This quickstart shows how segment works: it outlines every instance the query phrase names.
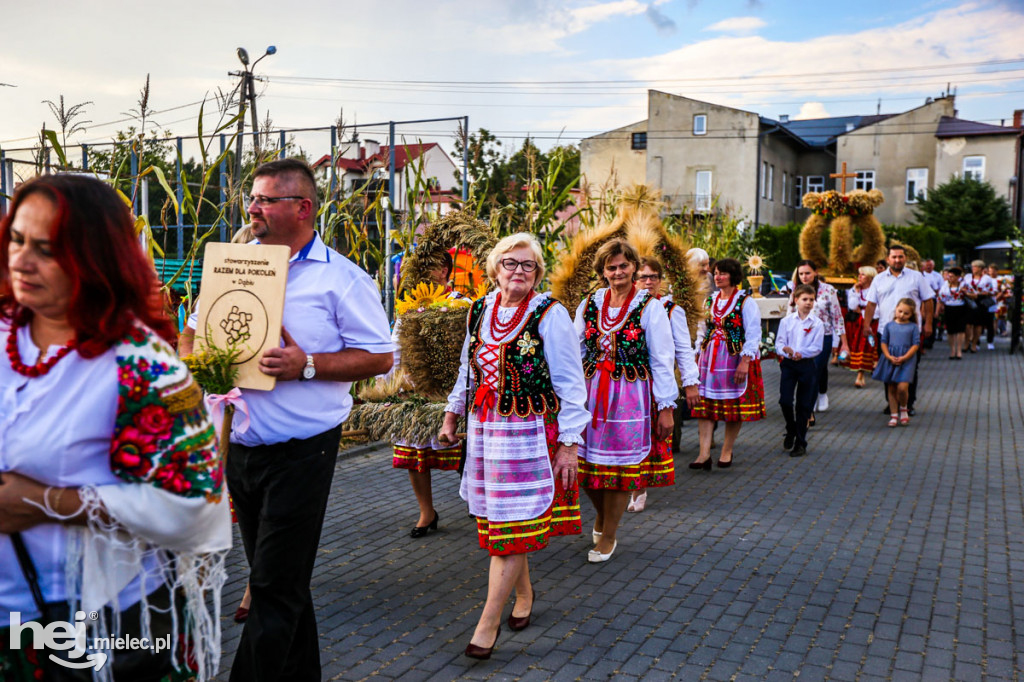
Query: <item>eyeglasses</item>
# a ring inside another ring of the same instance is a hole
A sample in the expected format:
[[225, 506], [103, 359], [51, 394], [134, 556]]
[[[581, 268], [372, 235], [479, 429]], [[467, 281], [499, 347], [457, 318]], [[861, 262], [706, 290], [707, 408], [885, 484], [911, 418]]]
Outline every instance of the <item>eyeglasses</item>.
[[661, 275], [655, 274], [651, 274], [647, 275], [640, 275], [636, 278], [640, 281], [656, 281], [661, 279]]
[[270, 197], [262, 195], [252, 195], [250, 196], [244, 196], [243, 201], [244, 207], [247, 209], [256, 204], [264, 206], [275, 204], [281, 201], [290, 200], [303, 200], [307, 197], [297, 196]]
[[521, 267], [524, 273], [533, 273], [537, 268], [537, 263], [534, 261], [520, 261], [509, 258], [500, 261], [501, 266], [507, 271], [514, 272], [517, 268]]

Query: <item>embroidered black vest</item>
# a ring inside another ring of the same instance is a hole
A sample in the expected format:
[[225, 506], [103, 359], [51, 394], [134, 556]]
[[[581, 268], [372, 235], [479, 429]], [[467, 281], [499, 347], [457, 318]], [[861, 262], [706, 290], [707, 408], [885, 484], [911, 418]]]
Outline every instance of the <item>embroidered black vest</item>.
[[677, 306], [675, 302], [671, 300], [664, 300], [663, 304], [667, 314], [671, 318], [672, 313]]
[[[544, 342], [539, 331], [540, 322], [556, 301], [550, 298], [538, 305], [515, 336], [499, 344], [499, 355], [497, 413], [507, 417], [514, 413], [522, 419], [532, 415], [556, 414], [559, 410], [559, 402], [554, 390], [549, 368], [544, 355]], [[486, 308], [486, 296], [474, 302], [470, 312], [468, 330], [470, 335], [469, 356], [471, 360], [470, 365], [475, 385], [480, 386], [483, 378], [475, 356], [483, 341], [479, 328]], [[491, 314], [497, 314], [496, 308]]]
[[[626, 320], [619, 329], [611, 334], [611, 343], [610, 356], [615, 364], [615, 369], [611, 377], [616, 380], [624, 376], [627, 381], [647, 380], [651, 377], [649, 356], [645, 332], [641, 325], [641, 317], [646, 306], [654, 297], [648, 296], [632, 311], [627, 316]], [[599, 344], [601, 333], [598, 327], [598, 323], [601, 312], [592, 294], [588, 299], [583, 313], [585, 324], [585, 355], [583, 362], [585, 377], [590, 378], [594, 375], [603, 352]], [[605, 296], [610, 295], [610, 291], [606, 291]]]
[[[746, 339], [743, 323], [742, 312], [743, 303], [748, 294], [741, 290], [737, 295], [737, 299], [732, 309], [722, 320], [722, 325], [729, 354], [734, 356], [739, 354]], [[715, 330], [712, 308], [714, 295], [712, 294], [706, 299], [705, 308], [708, 312], [706, 316], [706, 325], [705, 336], [701, 343], [701, 350], [707, 349]]]

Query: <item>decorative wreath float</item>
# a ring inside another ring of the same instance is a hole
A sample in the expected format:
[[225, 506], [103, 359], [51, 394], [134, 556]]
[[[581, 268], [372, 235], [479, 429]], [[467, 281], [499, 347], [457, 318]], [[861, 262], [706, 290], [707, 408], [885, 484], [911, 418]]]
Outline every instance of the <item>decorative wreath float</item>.
[[489, 288], [488, 282], [481, 283], [472, 298], [448, 299], [444, 288], [430, 282], [429, 272], [444, 263], [444, 253], [453, 248], [468, 251], [476, 263], [482, 264], [497, 241], [489, 226], [463, 210], [448, 214], [430, 225], [419, 238], [416, 250], [405, 259], [395, 310], [401, 359], [400, 367], [386, 379], [377, 379], [362, 389], [345, 425], [346, 432], [365, 434], [369, 439], [429, 443], [441, 429], [448, 394], [457, 379], [461, 352], [466, 332], [466, 320], [472, 300], [486, 294]]
[[615, 238], [624, 238], [637, 250], [640, 258], [655, 257], [662, 263], [676, 303], [685, 311], [692, 339], [696, 337], [696, 328], [704, 313], [705, 283], [696, 266], [691, 264], [685, 255], [691, 246], [681, 235], [669, 233], [660, 217], [660, 212], [663, 207], [659, 192], [645, 185], [633, 185], [623, 195], [618, 204], [615, 218], [608, 223], [579, 233], [574, 237], [568, 252], [560, 258], [550, 277], [552, 295], [573, 314], [584, 297], [601, 286], [593, 268], [595, 254], [602, 245]]

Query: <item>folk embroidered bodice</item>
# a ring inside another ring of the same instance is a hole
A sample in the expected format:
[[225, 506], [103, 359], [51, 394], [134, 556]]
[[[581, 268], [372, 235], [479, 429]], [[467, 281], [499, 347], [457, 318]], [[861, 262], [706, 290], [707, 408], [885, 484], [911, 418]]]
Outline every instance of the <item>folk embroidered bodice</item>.
[[[556, 414], [559, 409], [559, 402], [554, 390], [549, 368], [544, 353], [544, 342], [539, 330], [541, 321], [546, 313], [557, 302], [552, 298], [539, 303], [517, 333], [498, 344], [485, 343], [480, 329], [486, 307], [486, 298], [482, 298], [473, 304], [470, 312], [468, 328], [470, 336], [469, 355], [471, 359], [470, 365], [478, 395], [482, 390], [493, 395], [494, 406], [498, 414], [507, 417], [514, 414], [522, 418], [532, 415]], [[499, 314], [496, 305], [491, 315]], [[478, 397], [473, 403], [480, 403]]]
[[663, 300], [662, 302], [666, 311], [667, 315], [671, 318], [673, 312], [677, 305], [674, 301], [670, 300]]
[[[641, 320], [645, 307], [654, 298], [644, 293], [645, 297], [633, 310], [628, 312], [625, 320], [618, 329], [611, 331], [602, 329], [600, 323], [601, 310], [592, 294], [588, 299], [584, 309], [585, 333], [585, 354], [583, 360], [585, 378], [592, 378], [602, 361], [607, 358], [613, 362], [615, 366], [610, 378], [617, 380], [625, 376], [627, 381], [648, 380], [650, 376], [650, 362], [645, 332], [641, 325]], [[604, 294], [609, 297], [610, 292]]]
[[742, 308], [747, 294], [743, 291], [738, 291], [735, 303], [729, 311], [720, 315], [715, 309], [714, 295], [709, 295], [705, 303], [705, 307], [708, 312], [705, 334], [701, 344], [702, 351], [706, 349], [716, 334], [723, 337], [730, 355], [739, 355], [745, 342], [745, 331], [743, 323]]

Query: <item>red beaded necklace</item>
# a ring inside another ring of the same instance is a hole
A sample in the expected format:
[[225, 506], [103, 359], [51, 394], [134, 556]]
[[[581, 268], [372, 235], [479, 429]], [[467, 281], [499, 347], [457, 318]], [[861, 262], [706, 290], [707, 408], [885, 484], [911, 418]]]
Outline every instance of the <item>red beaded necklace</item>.
[[637, 292], [637, 289], [634, 283], [631, 288], [626, 300], [620, 308], [619, 313], [614, 316], [609, 314], [611, 296], [612, 292], [610, 287], [606, 292], [601, 311], [601, 325], [605, 330], [609, 330], [615, 327], [623, 320], [629, 309], [630, 304]]
[[728, 310], [739, 291], [737, 287], [726, 301], [724, 306], [719, 306], [721, 299], [721, 294], [715, 301], [713, 306], [714, 320], [720, 320], [724, 314], [726, 310]]
[[526, 313], [529, 302], [533, 296], [532, 290], [527, 297], [518, 305], [512, 319], [507, 323], [502, 323], [499, 319], [498, 310], [501, 305], [502, 295], [499, 291], [496, 297], [495, 306], [492, 312], [490, 323], [490, 334], [494, 343], [500, 343], [513, 331], [517, 328], [524, 317]]
[[52, 356], [44, 361], [42, 360], [31, 366], [25, 365], [21, 359], [17, 339], [17, 327], [12, 326], [9, 333], [6, 348], [7, 353], [12, 369], [23, 376], [33, 378], [46, 375], [58, 361], [77, 348], [77, 341], [73, 339], [66, 345], [62, 347]]

